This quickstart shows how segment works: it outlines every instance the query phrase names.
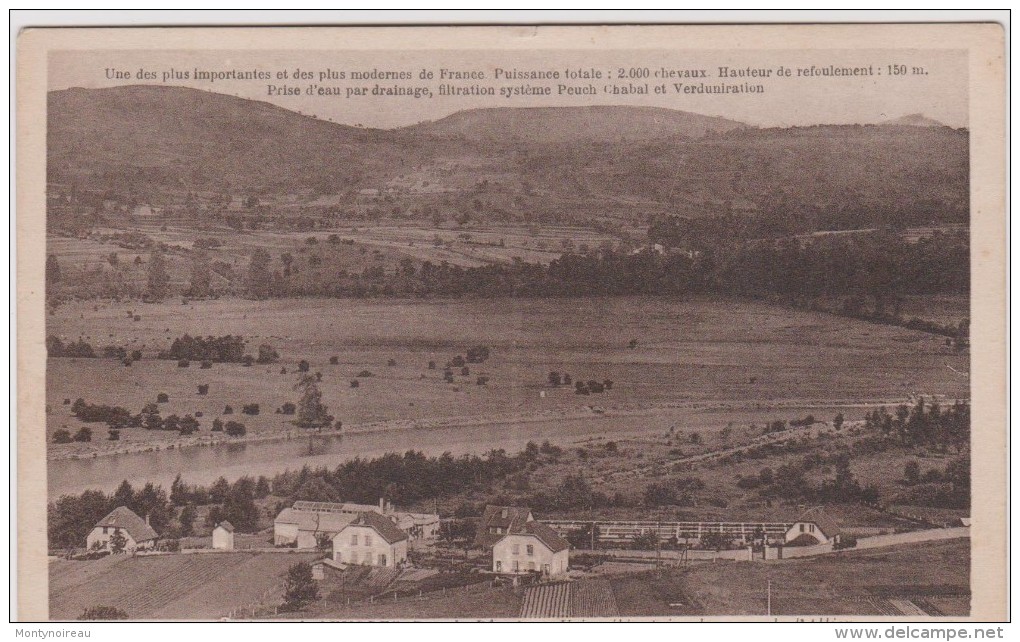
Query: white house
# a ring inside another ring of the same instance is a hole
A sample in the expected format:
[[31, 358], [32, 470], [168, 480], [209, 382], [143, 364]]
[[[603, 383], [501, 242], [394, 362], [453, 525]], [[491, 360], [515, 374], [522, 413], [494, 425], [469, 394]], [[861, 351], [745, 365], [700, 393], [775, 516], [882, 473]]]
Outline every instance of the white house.
[[212, 536], [212, 548], [220, 550], [234, 550], [234, 528], [229, 521], [222, 521], [213, 529]]
[[552, 577], [566, 573], [569, 567], [569, 544], [550, 527], [537, 521], [529, 521], [513, 528], [492, 547], [493, 572], [507, 574], [540, 573], [545, 576]]
[[123, 536], [125, 540], [124, 552], [129, 552], [154, 548], [159, 535], [152, 529], [148, 522], [126, 507], [122, 506], [115, 509], [96, 524], [88, 535], [86, 541], [86, 545], [89, 550], [110, 550], [110, 540], [116, 532]]
[[785, 536], [785, 544], [797, 546], [836, 543], [840, 541], [840, 530], [836, 522], [820, 508], [812, 508], [807, 511], [790, 527]]
[[364, 512], [358, 514], [356, 518], [333, 537], [333, 560], [338, 563], [387, 567], [397, 567], [403, 565], [407, 560], [408, 535], [394, 524], [390, 519], [375, 512]]

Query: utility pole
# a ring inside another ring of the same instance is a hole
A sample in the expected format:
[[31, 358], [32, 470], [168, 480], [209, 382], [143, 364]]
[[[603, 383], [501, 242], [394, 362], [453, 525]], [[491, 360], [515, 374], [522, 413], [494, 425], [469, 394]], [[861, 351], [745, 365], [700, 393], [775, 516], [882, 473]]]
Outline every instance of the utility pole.
[[767, 615], [771, 616], [771, 580], [767, 578]]

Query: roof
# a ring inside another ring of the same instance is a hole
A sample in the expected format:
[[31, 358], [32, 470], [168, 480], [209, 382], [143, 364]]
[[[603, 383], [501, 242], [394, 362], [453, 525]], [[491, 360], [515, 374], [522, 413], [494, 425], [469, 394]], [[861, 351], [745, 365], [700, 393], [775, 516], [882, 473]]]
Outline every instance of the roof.
[[338, 513], [320, 512], [290, 508], [284, 508], [273, 522], [283, 524], [296, 524], [299, 530], [321, 532], [338, 532], [356, 519], [357, 513]]
[[354, 520], [348, 526], [364, 526], [373, 528], [384, 540], [391, 544], [408, 539], [408, 535], [394, 524], [390, 519], [375, 512], [371, 511], [367, 511], [358, 514]]
[[[487, 532], [493, 527], [502, 529], [505, 533], [516, 527], [520, 527], [533, 518], [530, 509], [526, 507], [487, 505], [484, 510], [476, 535], [475, 542], [478, 547], [490, 547], [501, 539], [504, 534], [494, 534]], [[505, 511], [506, 517], [503, 517]]]
[[376, 512], [383, 512], [379, 506], [370, 504], [343, 503], [325, 502], [317, 502], [300, 500], [293, 503], [293, 508], [297, 510], [318, 512], [325, 513], [355, 513], [371, 511]]
[[569, 543], [558, 535], [552, 528], [538, 521], [528, 521], [521, 527], [517, 529], [512, 529], [508, 535], [530, 535], [539, 539], [548, 549], [554, 553], [569, 549]]
[[814, 523], [828, 539], [840, 534], [840, 528], [834, 519], [830, 516], [820, 507], [816, 507], [808, 510], [799, 517], [797, 522], [810, 523]]
[[232, 524], [228, 521], [225, 520], [217, 524], [216, 528], [222, 528], [227, 531], [232, 533], [235, 530]]
[[95, 527], [113, 527], [123, 529], [127, 532], [136, 543], [149, 540], [157, 539], [159, 536], [142, 518], [125, 506], [120, 506], [114, 510], [96, 524]]

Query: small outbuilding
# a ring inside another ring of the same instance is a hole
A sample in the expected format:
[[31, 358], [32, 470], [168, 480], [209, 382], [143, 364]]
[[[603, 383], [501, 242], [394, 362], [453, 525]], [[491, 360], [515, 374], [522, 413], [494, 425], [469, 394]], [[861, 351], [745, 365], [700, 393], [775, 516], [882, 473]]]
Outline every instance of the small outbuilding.
[[130, 552], [154, 548], [158, 539], [158, 535], [149, 524], [147, 519], [143, 519], [124, 505], [114, 510], [96, 524], [87, 536], [86, 547], [90, 550], [107, 550], [112, 552], [116, 545], [111, 546], [111, 541], [123, 537], [123, 546], [119, 552]]
[[234, 541], [234, 528], [229, 521], [222, 521], [216, 525], [212, 533], [212, 548], [219, 550], [234, 550], [235, 546]]

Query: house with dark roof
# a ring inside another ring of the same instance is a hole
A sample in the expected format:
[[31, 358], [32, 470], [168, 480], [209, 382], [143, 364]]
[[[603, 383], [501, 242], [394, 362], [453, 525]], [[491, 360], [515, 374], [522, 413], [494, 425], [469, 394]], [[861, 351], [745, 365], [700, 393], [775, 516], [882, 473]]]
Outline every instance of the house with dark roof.
[[395, 568], [406, 563], [409, 536], [398, 527], [391, 518], [372, 511], [357, 513], [353, 520], [338, 532], [332, 539], [333, 561], [337, 563]]
[[292, 546], [302, 549], [315, 549], [321, 540], [330, 540], [339, 532], [358, 517], [358, 512], [330, 512], [314, 510], [304, 510], [295, 506], [284, 508], [274, 520], [274, 546]]
[[789, 546], [800, 546], [835, 543], [839, 542], [841, 531], [836, 521], [819, 506], [808, 510], [800, 516], [787, 532], [785, 538], [785, 544]]
[[550, 527], [540, 522], [532, 520], [513, 525], [508, 532], [501, 537], [492, 548], [492, 569], [494, 573], [513, 574], [539, 573], [547, 577], [559, 576], [567, 572], [569, 565], [569, 544]]
[[482, 518], [476, 531], [475, 546], [479, 548], [488, 549], [495, 545], [502, 537], [513, 529], [522, 527], [525, 523], [535, 520], [529, 508], [522, 507], [487, 505], [484, 510]]
[[129, 552], [154, 548], [158, 539], [158, 535], [149, 524], [147, 519], [143, 519], [124, 505], [114, 510], [96, 524], [87, 536], [86, 545], [89, 550], [111, 550], [110, 541], [116, 533], [123, 537], [125, 542], [124, 551]]

